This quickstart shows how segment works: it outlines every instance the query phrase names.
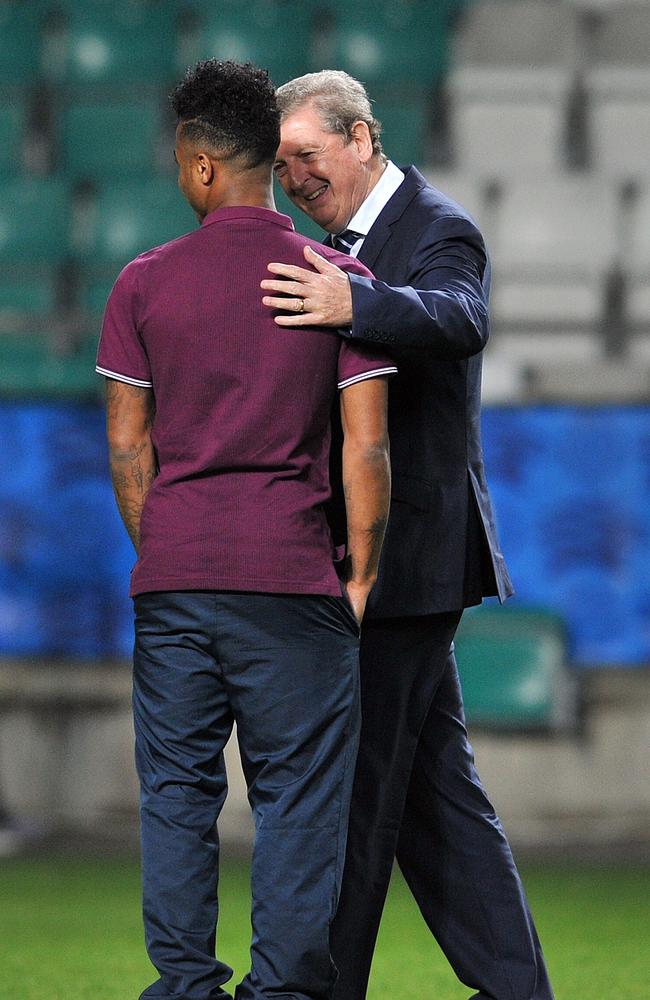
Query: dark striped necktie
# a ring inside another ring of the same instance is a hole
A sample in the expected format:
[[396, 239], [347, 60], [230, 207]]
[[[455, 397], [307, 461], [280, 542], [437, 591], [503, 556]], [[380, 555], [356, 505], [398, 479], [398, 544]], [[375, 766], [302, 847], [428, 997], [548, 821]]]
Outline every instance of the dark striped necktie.
[[350, 254], [351, 249], [358, 240], [364, 238], [363, 234], [354, 231], [354, 230], [347, 229], [337, 235], [332, 236], [332, 245], [335, 250], [346, 254]]

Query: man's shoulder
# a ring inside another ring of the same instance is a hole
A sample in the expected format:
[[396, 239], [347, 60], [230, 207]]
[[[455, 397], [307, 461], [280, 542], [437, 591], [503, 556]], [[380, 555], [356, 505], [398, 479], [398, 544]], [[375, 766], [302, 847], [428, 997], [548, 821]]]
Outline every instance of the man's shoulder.
[[353, 256], [342, 253], [329, 246], [322, 244], [315, 244], [313, 248], [324, 257], [343, 270], [364, 276], [370, 276], [370, 272], [363, 263]]
[[426, 216], [430, 222], [445, 218], [456, 218], [466, 220], [476, 227], [476, 223], [467, 209], [445, 192], [437, 187], [418, 172], [415, 168], [411, 168], [415, 175], [410, 186], [413, 192], [411, 203], [412, 209]]
[[136, 279], [147, 271], [150, 265], [167, 260], [179, 254], [183, 254], [190, 243], [201, 230], [197, 229], [181, 235], [171, 240], [143, 251], [130, 261], [122, 270], [120, 277]]
[[408, 236], [409, 244], [417, 234], [424, 239], [426, 233], [433, 239], [444, 238], [448, 235], [482, 240], [479, 226], [467, 209], [444, 192], [436, 187], [413, 167], [403, 168], [405, 175], [405, 181], [382, 212], [383, 220], [391, 225], [394, 234], [403, 233]]
[[[340, 252], [331, 246], [308, 237], [303, 236], [295, 231], [290, 234], [291, 239], [288, 244], [292, 249], [297, 251], [298, 258], [295, 262], [304, 268], [308, 266], [304, 258], [304, 247], [309, 246], [317, 253], [343, 270], [364, 276], [369, 276], [370, 272], [361, 262], [354, 257]], [[287, 259], [286, 263], [295, 263]]]

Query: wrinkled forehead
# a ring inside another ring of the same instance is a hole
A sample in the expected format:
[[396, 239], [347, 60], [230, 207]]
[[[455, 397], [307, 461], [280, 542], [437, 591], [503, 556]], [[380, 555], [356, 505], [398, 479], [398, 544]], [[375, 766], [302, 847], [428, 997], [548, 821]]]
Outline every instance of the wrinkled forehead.
[[318, 110], [312, 104], [308, 103], [299, 107], [284, 117], [281, 123], [281, 147], [291, 152], [298, 152], [306, 146], [315, 146], [319, 148], [341, 139], [340, 134], [325, 130]]

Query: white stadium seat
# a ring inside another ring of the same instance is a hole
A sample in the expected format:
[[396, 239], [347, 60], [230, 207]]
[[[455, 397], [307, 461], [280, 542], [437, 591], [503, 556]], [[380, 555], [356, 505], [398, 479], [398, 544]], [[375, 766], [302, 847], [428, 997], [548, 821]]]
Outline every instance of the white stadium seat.
[[496, 324], [534, 326], [545, 325], [569, 329], [594, 327], [602, 316], [606, 278], [616, 259], [617, 197], [611, 185], [589, 176], [565, 176], [516, 180], [506, 189], [499, 209], [492, 248], [494, 270], [493, 313]]
[[486, 203], [485, 186], [477, 177], [456, 171], [445, 172], [433, 170], [427, 170], [425, 174], [426, 179], [435, 187], [462, 206], [477, 222], [482, 228], [486, 222]]
[[577, 29], [575, 15], [570, 5], [560, 0], [490, 0], [486, 2], [470, 5], [463, 17], [454, 49], [454, 59], [457, 66], [514, 67], [572, 66], [576, 55]]
[[449, 81], [452, 134], [457, 165], [462, 170], [489, 177], [520, 173], [532, 169], [542, 170], [559, 169], [564, 162], [565, 130], [568, 107], [574, 85], [578, 50], [578, 32], [575, 12], [565, 4], [538, 0], [512, 0], [479, 4], [469, 8], [461, 25]]
[[635, 4], [626, 3], [617, 6], [602, 17], [594, 41], [594, 64], [585, 77], [590, 110], [590, 138], [593, 166], [607, 175], [625, 180], [650, 176], [650, 4]]
[[640, 326], [650, 331], [650, 183], [642, 191], [631, 217], [631, 225], [629, 235], [630, 244], [624, 259], [624, 268], [627, 275], [627, 316], [634, 326]]

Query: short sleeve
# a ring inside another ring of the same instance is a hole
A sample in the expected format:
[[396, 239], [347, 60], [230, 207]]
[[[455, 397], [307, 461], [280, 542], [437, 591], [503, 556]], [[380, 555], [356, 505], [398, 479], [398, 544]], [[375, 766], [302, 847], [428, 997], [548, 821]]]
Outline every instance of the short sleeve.
[[390, 358], [373, 348], [363, 346], [358, 343], [342, 339], [339, 351], [338, 366], [338, 388], [341, 390], [355, 383], [371, 378], [395, 375], [399, 370]]
[[[369, 378], [394, 375], [399, 371], [391, 358], [380, 352], [374, 347], [368, 347], [357, 341], [352, 341], [342, 336], [338, 362], [338, 388], [343, 389], [350, 385]], [[357, 259], [336, 251], [327, 246], [317, 248], [328, 260], [350, 273], [372, 278], [371, 272]]]
[[96, 371], [105, 376], [140, 387], [152, 387], [152, 379], [148, 358], [138, 331], [137, 313], [138, 299], [136, 283], [136, 262], [132, 262], [120, 274], [110, 294], [105, 311], [97, 356]]

